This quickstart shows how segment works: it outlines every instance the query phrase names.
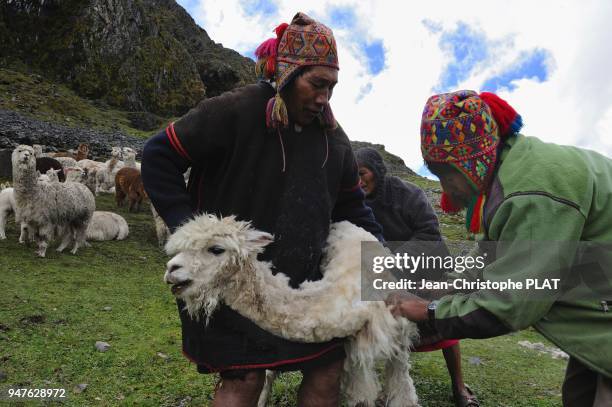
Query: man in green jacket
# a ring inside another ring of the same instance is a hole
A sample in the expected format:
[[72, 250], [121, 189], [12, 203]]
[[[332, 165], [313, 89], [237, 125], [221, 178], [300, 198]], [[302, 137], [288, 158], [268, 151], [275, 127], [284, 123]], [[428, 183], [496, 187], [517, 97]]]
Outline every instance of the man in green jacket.
[[520, 115], [502, 99], [491, 93], [478, 94], [470, 90], [432, 96], [426, 103], [421, 124], [422, 154], [428, 167], [440, 180], [443, 190], [441, 205], [444, 210], [451, 211], [467, 208], [466, 225], [471, 233], [482, 236], [481, 246], [494, 245], [497, 253], [482, 269], [460, 275], [454, 272], [449, 278], [485, 282], [548, 282], [548, 287], [503, 290], [487, 287], [465, 293], [444, 296], [437, 301], [429, 301], [413, 296], [391, 296], [389, 300], [395, 313], [414, 321], [428, 323], [444, 338], [489, 338], [532, 326], [570, 355], [562, 393], [564, 406], [612, 406], [612, 311], [607, 310], [612, 303], [612, 160], [592, 151], [542, 142], [538, 139], [517, 134], [522, 124]]

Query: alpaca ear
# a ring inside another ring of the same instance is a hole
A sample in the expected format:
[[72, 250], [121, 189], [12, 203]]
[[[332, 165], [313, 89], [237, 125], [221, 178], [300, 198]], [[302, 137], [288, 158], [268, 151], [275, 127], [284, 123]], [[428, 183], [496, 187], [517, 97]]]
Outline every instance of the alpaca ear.
[[266, 232], [255, 230], [248, 230], [246, 233], [246, 241], [249, 245], [255, 249], [262, 249], [269, 244], [273, 242], [273, 236]]

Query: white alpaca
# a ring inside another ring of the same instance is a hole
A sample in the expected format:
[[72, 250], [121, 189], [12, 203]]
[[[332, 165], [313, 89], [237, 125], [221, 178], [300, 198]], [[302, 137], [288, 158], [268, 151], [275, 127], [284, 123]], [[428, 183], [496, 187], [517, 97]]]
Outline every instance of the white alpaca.
[[20, 220], [26, 224], [28, 231], [38, 244], [38, 255], [44, 257], [49, 243], [59, 230], [62, 234], [63, 238], [57, 250], [61, 252], [74, 240], [74, 245], [71, 252], [75, 254], [79, 247], [86, 244], [85, 237], [86, 228], [95, 208], [95, 200], [90, 191], [83, 185], [71, 182], [66, 183], [52, 182], [38, 182], [36, 174], [36, 160], [32, 147], [21, 145], [12, 152], [13, 179], [15, 203]]
[[77, 162], [74, 158], [68, 157], [55, 157], [56, 160], [60, 162], [63, 168], [72, 167], [73, 167], [77, 166]]
[[114, 240], [123, 240], [129, 235], [129, 228], [125, 219], [116, 213], [104, 211], [95, 211], [89, 224], [87, 229], [86, 236], [87, 240], [101, 241]]
[[[395, 319], [382, 301], [360, 301], [361, 269], [360, 247], [362, 241], [376, 242], [374, 236], [348, 222], [340, 222], [331, 226], [322, 264], [323, 280], [305, 282], [297, 289], [290, 289], [287, 276], [281, 273], [272, 275], [270, 263], [257, 261], [257, 257], [272, 240], [272, 235], [251, 228], [249, 223], [238, 221], [233, 217], [219, 219], [211, 215], [202, 215], [184, 225], [173, 234], [166, 245], [167, 254], [176, 255], [168, 262], [164, 280], [172, 286], [172, 292], [186, 303], [186, 309], [193, 318], [209, 318], [221, 301], [273, 334], [295, 341], [308, 342], [323, 342], [336, 338], [346, 338], [346, 355], [342, 383], [344, 392], [350, 405], [360, 402], [367, 406], [373, 406], [380, 389], [375, 370], [375, 361], [387, 360], [387, 376], [385, 390], [388, 406], [417, 406], [418, 401], [412, 380], [408, 373], [410, 367], [408, 350], [417, 334], [416, 325], [402, 318]], [[381, 253], [387, 253], [381, 245]]]
[[87, 173], [84, 169], [78, 166], [72, 167], [64, 167], [64, 173], [66, 178], [65, 182], [77, 182], [86, 185]]
[[95, 193], [97, 180], [97, 172], [102, 170], [106, 167], [105, 163], [92, 160], [88, 159], [84, 159], [77, 162], [77, 166], [83, 169], [86, 173], [84, 183], [90, 190], [93, 193]]
[[27, 225], [23, 222], [19, 218], [14, 196], [14, 189], [7, 184], [0, 185], [0, 240], [6, 239], [5, 229], [9, 214], [13, 213], [15, 217], [15, 223], [20, 225], [20, 232], [19, 243], [25, 243], [28, 237]]
[[47, 156], [44, 152], [43, 154], [43, 145], [35, 144], [31, 147], [33, 147], [34, 153], [36, 158]]
[[95, 194], [99, 195], [100, 192], [109, 193], [115, 193], [115, 177], [118, 171], [125, 166], [124, 162], [113, 156], [111, 159], [106, 161], [104, 167], [96, 172], [96, 185]]
[[5, 229], [7, 221], [8, 215], [15, 212], [15, 205], [14, 192], [13, 188], [8, 187], [0, 189], [0, 240], [6, 239]]
[[124, 166], [126, 167], [138, 169], [140, 172], [141, 168], [141, 163], [140, 163], [135, 160], [136, 154], [131, 148], [123, 148], [128, 150], [123, 152], [124, 162]]
[[58, 173], [63, 170], [59, 169], [55, 170], [53, 169], [49, 169], [45, 174], [40, 174], [39, 170], [38, 172], [37, 170], [38, 177], [38, 181], [45, 182], [59, 182], [59, 178]]

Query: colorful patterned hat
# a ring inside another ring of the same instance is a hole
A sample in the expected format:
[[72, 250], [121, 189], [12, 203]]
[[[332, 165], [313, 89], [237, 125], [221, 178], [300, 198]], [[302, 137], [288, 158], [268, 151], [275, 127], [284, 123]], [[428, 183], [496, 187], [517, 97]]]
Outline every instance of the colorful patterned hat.
[[[502, 139], [519, 131], [522, 126], [521, 116], [506, 102], [493, 93], [484, 92], [479, 95], [475, 91], [464, 90], [432, 96], [428, 99], [423, 112], [421, 124], [421, 148], [423, 157], [426, 162], [447, 163], [463, 173], [479, 195], [468, 209], [467, 221], [470, 230], [477, 233], [481, 224], [476, 218], [481, 215], [481, 208], [484, 204], [484, 193], [493, 174], [497, 158], [498, 145]], [[441, 205], [445, 211], [454, 211], [454, 206], [447, 195], [443, 193]], [[470, 216], [470, 210], [479, 215], [474, 217]]]
[[[299, 12], [294, 17], [290, 25], [284, 23], [278, 26], [275, 30], [277, 36], [267, 40], [258, 47], [255, 54], [258, 59], [255, 70], [259, 78], [276, 82], [277, 95], [269, 101], [267, 112], [267, 123], [269, 127], [286, 127], [288, 123], [288, 116], [285, 104], [279, 93], [304, 66], [326, 66], [339, 69], [336, 43], [331, 29], [307, 16], [306, 14]], [[337, 126], [328, 104], [321, 116], [322, 125], [333, 128]]]
[[465, 90], [449, 93], [431, 96], [426, 104], [422, 117], [421, 128], [421, 147], [424, 160], [428, 162], [448, 163], [460, 170], [477, 190], [483, 189], [495, 163], [497, 147], [499, 142], [498, 126], [492, 115], [490, 108], [474, 91]]

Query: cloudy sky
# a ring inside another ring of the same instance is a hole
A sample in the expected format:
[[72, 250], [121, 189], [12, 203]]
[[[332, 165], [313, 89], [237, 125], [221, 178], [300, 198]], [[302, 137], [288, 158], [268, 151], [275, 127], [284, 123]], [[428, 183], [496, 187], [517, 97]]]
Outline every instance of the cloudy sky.
[[321, 0], [297, 1], [277, 0], [177, 0], [212, 39], [251, 58], [258, 44], [273, 35], [272, 31], [280, 22], [289, 22], [296, 11], [302, 11], [332, 27], [338, 44], [340, 65], [339, 82], [331, 102], [335, 115], [351, 139], [384, 144], [387, 150], [403, 158], [408, 166], [423, 173], [419, 144], [420, 116], [425, 102], [431, 94], [462, 89], [496, 92], [512, 104], [524, 119], [523, 133], [551, 142], [590, 148], [612, 157], [612, 26], [612, 2], [607, 0], [562, 1], [511, 1], [492, 0], [417, 2], [382, 0], [337, 1]]

